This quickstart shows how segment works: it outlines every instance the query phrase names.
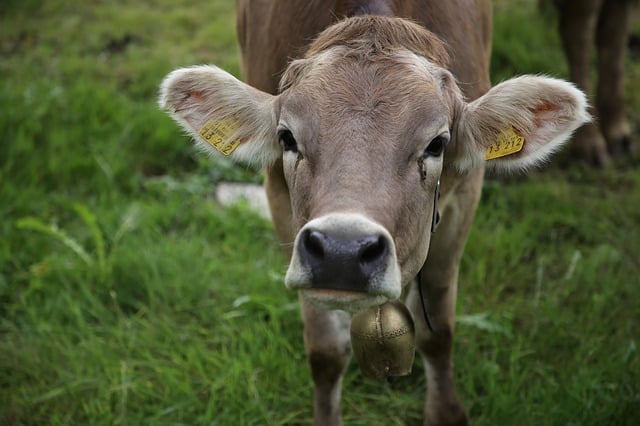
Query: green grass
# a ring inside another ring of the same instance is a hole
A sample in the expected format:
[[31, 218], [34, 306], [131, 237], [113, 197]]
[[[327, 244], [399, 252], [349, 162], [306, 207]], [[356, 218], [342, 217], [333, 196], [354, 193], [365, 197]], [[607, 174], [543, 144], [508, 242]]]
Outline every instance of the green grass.
[[[239, 75], [232, 1], [184, 1], [104, 2], [8, 0], [0, 3], [0, 340], [0, 425], [194, 425], [311, 424], [311, 385], [304, 354], [297, 298], [281, 284], [286, 265], [270, 226], [242, 205], [222, 209], [212, 198], [216, 183], [222, 179], [260, 181], [260, 174], [198, 155], [176, 125], [155, 106], [157, 87], [163, 76], [175, 67], [211, 61]], [[640, 218], [640, 173], [626, 161], [606, 170], [552, 169], [525, 177], [489, 178], [461, 270], [455, 357], [458, 390], [475, 425], [632, 425], [640, 415], [640, 357], [638, 353]], [[566, 70], [554, 31], [536, 12], [534, 1], [497, 2], [493, 74], [496, 82], [522, 71], [564, 76]], [[425, 381], [418, 361], [411, 376], [389, 383], [363, 379], [354, 364], [346, 374], [343, 398], [345, 425], [420, 424]], [[628, 60], [629, 112], [636, 128], [640, 122], [640, 64]]]

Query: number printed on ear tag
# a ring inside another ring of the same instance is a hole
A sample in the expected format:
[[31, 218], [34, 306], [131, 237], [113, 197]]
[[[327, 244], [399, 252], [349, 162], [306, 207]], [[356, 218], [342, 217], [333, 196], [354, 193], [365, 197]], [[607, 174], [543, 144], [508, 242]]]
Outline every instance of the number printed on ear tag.
[[510, 127], [502, 131], [498, 136], [495, 142], [487, 147], [485, 160], [489, 160], [513, 154], [519, 152], [524, 147], [525, 138], [519, 135]]
[[236, 120], [232, 118], [224, 120], [213, 119], [209, 121], [200, 129], [199, 134], [207, 143], [223, 154], [227, 156], [231, 154], [236, 149], [240, 143], [240, 139], [230, 140], [230, 136], [236, 131], [239, 126]]

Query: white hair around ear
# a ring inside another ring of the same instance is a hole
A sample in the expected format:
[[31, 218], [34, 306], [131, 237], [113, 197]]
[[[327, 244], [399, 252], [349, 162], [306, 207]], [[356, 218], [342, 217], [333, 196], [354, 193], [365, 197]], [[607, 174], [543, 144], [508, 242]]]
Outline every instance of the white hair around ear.
[[577, 128], [590, 121], [586, 96], [571, 83], [560, 79], [538, 76], [521, 76], [506, 81], [494, 87], [484, 95], [464, 107], [455, 130], [456, 147], [453, 161], [458, 170], [465, 171], [487, 161], [487, 167], [501, 170], [523, 170], [544, 162], [566, 142]]
[[195, 66], [176, 70], [169, 74], [161, 84], [159, 100], [160, 107], [167, 110], [172, 117], [193, 136], [199, 147], [208, 152], [224, 154], [235, 160], [253, 164], [270, 164], [282, 154], [277, 139], [275, 105], [276, 97], [256, 89], [240, 81], [230, 74], [214, 66]]

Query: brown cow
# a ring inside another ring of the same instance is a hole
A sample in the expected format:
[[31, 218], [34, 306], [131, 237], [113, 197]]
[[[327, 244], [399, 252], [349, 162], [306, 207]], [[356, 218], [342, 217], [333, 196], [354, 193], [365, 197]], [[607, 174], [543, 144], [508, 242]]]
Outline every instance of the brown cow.
[[[542, 162], [588, 119], [585, 95], [568, 82], [529, 75], [509, 80], [491, 89], [488, 74], [492, 6], [488, 0], [412, 1], [260, 1], [238, 3], [239, 33], [247, 85], [214, 66], [200, 66], [173, 71], [162, 84], [160, 103], [204, 148], [229, 154], [233, 159], [261, 164], [267, 171], [266, 186], [277, 236], [291, 257], [284, 285], [299, 291], [305, 330], [305, 344], [314, 384], [314, 424], [322, 425], [340, 424], [341, 379], [351, 355], [349, 333], [350, 313], [407, 295], [406, 302], [416, 320], [417, 347], [424, 360], [428, 386], [424, 417], [427, 424], [465, 424], [467, 418], [454, 390], [451, 354], [459, 262], [481, 192], [485, 166], [506, 170], [521, 170]], [[422, 289], [432, 328], [423, 321], [422, 299], [417, 289]], [[440, 224], [433, 236], [431, 230], [438, 215], [438, 188], [441, 183]]]
[[591, 85], [591, 55], [594, 38], [597, 51], [597, 65], [598, 79], [595, 100], [596, 113], [598, 120], [584, 126], [577, 131], [572, 144], [573, 157], [581, 158], [593, 164], [602, 166], [607, 164], [609, 155], [628, 154], [631, 150], [631, 129], [624, 112], [624, 61], [631, 18], [638, 0], [553, 0], [559, 15], [559, 29], [569, 66], [570, 78], [583, 90], [589, 93]]

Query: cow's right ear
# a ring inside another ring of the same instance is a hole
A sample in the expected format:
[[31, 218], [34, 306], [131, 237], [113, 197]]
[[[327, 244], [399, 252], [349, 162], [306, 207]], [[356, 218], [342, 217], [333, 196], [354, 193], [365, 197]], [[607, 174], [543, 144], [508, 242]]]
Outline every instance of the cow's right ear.
[[159, 105], [164, 109], [193, 136], [199, 146], [210, 152], [220, 152], [237, 161], [263, 165], [270, 164], [282, 155], [277, 136], [276, 125], [276, 97], [256, 89], [240, 81], [228, 73], [214, 66], [198, 66], [175, 70], [166, 77], [161, 86]]
[[590, 120], [586, 95], [571, 83], [553, 78], [538, 76], [520, 76], [502, 82], [477, 99], [463, 106], [459, 113], [454, 133], [456, 143], [451, 147], [453, 161], [460, 171], [466, 171], [485, 162], [487, 166], [497, 170], [513, 171], [524, 170], [544, 162], [549, 156], [560, 148], [576, 129]]

